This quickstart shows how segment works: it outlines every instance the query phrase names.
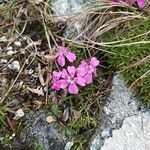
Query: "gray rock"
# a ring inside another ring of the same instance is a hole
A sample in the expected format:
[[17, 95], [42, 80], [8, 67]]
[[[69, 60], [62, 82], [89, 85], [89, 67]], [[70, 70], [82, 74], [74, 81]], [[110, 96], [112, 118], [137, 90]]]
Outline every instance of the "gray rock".
[[[71, 20], [68, 22], [68, 26], [67, 26], [65, 31], [64, 32], [64, 36], [68, 38], [78, 37], [78, 38], [86, 32], [85, 30], [83, 33], [85, 23], [85, 19], [87, 19], [86, 15], [85, 17], [85, 12], [86, 10], [94, 0], [52, 0], [51, 4], [54, 12], [54, 16], [59, 19], [63, 21]], [[71, 18], [72, 16], [72, 20]]]
[[150, 150], [150, 113], [148, 112], [144, 113], [142, 113], [137, 115], [126, 118], [124, 120], [121, 128], [117, 130], [114, 130], [111, 137], [106, 140], [101, 150]]
[[[125, 126], [123, 122], [124, 118], [128, 118], [128, 129], [125, 130], [131, 130], [130, 126], [129, 125], [129, 121], [131, 120], [133, 120], [129, 118], [137, 116], [137, 119], [140, 119], [141, 114], [147, 111], [148, 111], [141, 102], [130, 93], [123, 79], [120, 75], [118, 75], [113, 78], [112, 87], [112, 91], [111, 91], [109, 96], [106, 101], [107, 101], [106, 105], [103, 108], [101, 113], [100, 111], [100, 115], [102, 119], [101, 125], [98, 130], [96, 134], [93, 137], [90, 144], [89, 149], [92, 150], [100, 150], [104, 144], [105, 147], [105, 144], [112, 136], [113, 140], [117, 137], [120, 138], [115, 141], [119, 140], [121, 138], [125, 145], [127, 139], [122, 135], [121, 137], [117, 136], [115, 137], [113, 138], [114, 134], [114, 132], [118, 129]], [[116, 147], [117, 148], [106, 147], [105, 149], [110, 150], [117, 150], [115, 149], [124, 150], [133, 150], [127, 147], [127, 149], [120, 149]], [[130, 123], [133, 124], [138, 122], [135, 121], [134, 123], [134, 121]], [[149, 116], [150, 118], [150, 114], [146, 114]], [[149, 133], [150, 135], [150, 131], [149, 129]], [[140, 122], [142, 120], [139, 120], [139, 121]], [[132, 131], [135, 132], [136, 134], [136, 131]], [[138, 123], [137, 126], [139, 126]], [[135, 130], [137, 129], [135, 128], [134, 128]], [[113, 147], [115, 145], [111, 146]]]
[[24, 149], [22, 150], [28, 149], [30, 148], [35, 149], [35, 147], [40, 146], [43, 148], [45, 148], [47, 150], [59, 150], [64, 148], [65, 144], [63, 137], [60, 136], [52, 123], [50, 123], [46, 122], [46, 117], [50, 115], [50, 114], [42, 112], [43, 111], [38, 111], [36, 112], [30, 112], [30, 113], [26, 115], [25, 122], [25, 126], [23, 130], [19, 136], [14, 140], [14, 145], [16, 146], [12, 149]]
[[82, 9], [86, 9], [85, 8], [86, 3], [90, 0], [52, 0], [51, 4], [53, 9], [55, 13], [55, 16], [61, 19], [61, 20], [65, 20], [65, 21], [70, 17], [75, 15], [75, 14], [80, 12], [84, 10]]

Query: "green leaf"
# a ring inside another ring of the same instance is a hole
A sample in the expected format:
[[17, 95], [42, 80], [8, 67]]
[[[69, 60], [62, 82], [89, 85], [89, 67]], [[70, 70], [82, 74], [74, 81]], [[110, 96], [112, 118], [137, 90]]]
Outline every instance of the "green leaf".
[[92, 119], [91, 122], [92, 125], [95, 129], [97, 126], [97, 120], [96, 119]]
[[60, 111], [61, 112], [58, 106], [56, 105], [52, 105], [51, 109], [52, 113], [56, 116], [59, 116]]
[[66, 136], [71, 136], [76, 135], [76, 131], [70, 128], [66, 128], [65, 132]]
[[37, 145], [35, 149], [36, 150], [45, 150], [47, 149], [43, 146], [39, 145]]

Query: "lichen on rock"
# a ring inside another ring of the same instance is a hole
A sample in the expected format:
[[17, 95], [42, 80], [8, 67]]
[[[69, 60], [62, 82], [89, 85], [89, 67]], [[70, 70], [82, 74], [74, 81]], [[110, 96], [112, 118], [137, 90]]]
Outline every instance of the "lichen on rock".
[[35, 149], [38, 145], [39, 146], [46, 149], [47, 150], [58, 150], [63, 149], [64, 145], [65, 147], [65, 142], [63, 137], [58, 133], [57, 129], [55, 129], [53, 123], [48, 123], [45, 118], [51, 114], [40, 111], [34, 112], [32, 111], [26, 115], [24, 124], [25, 126], [21, 132], [19, 136], [18, 135], [14, 141], [13, 148], [14, 149], [27, 149], [31, 148]]

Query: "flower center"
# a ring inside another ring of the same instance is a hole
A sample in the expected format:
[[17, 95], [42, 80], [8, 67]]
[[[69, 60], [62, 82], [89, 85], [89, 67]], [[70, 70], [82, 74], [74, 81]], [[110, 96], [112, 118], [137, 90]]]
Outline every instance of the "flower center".
[[68, 82], [72, 84], [73, 82], [74, 84], [74, 79], [70, 77], [68, 77]]

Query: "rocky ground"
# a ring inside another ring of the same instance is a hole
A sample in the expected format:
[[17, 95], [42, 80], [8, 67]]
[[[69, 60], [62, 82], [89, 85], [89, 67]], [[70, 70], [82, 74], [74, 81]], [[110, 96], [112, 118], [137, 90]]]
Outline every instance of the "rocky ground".
[[[98, 110], [98, 118], [100, 118], [97, 128], [90, 133], [84, 135], [88, 141], [85, 149], [94, 150], [150, 150], [150, 123], [149, 119], [150, 115], [150, 111], [148, 107], [140, 101], [141, 100], [131, 93], [121, 73], [117, 74], [113, 73], [114, 75], [111, 82], [107, 88], [110, 91], [104, 96], [103, 101]], [[41, 109], [30, 109], [21, 119], [24, 125], [21, 130], [19, 134], [13, 138], [13, 144], [12, 149], [19, 149], [53, 150], [69, 150], [73, 148], [74, 143], [73, 139], [64, 135], [60, 130], [63, 128], [58, 128], [57, 119], [54, 118], [52, 112], [47, 112], [47, 110]], [[63, 33], [64, 38], [69, 38], [71, 39], [80, 38], [80, 36], [86, 36], [87, 33], [84, 26], [86, 21], [84, 14], [84, 11], [95, 1], [89, 0], [88, 1], [82, 0], [52, 0], [51, 4], [54, 16], [63, 22], [67, 20], [69, 22], [65, 28], [65, 30]], [[8, 66], [11, 70], [20, 70], [22, 65], [19, 61], [14, 59]], [[14, 44], [13, 51], [10, 46], [6, 53], [10, 56], [14, 53], [17, 53], [17, 49], [20, 45], [20, 42]], [[79, 20], [75, 21], [70, 20], [70, 22], [66, 19], [73, 17], [78, 13], [82, 13], [79, 15], [83, 15]], [[27, 39], [23, 38], [20, 41], [26, 45]], [[11, 149], [7, 146], [1, 146], [0, 150], [1, 149]], [[4, 58], [0, 60], [0, 62], [8, 61]], [[30, 74], [29, 72], [35, 71], [31, 69], [32, 70], [28, 70], [28, 74]], [[29, 75], [33, 79], [33, 83], [35, 81], [34, 77]], [[65, 123], [60, 124], [65, 128]], [[21, 51], [22, 55], [24, 55], [25, 51]], [[18, 105], [22, 105], [20, 101], [19, 100]], [[52, 117], [49, 122], [48, 117]], [[71, 21], [71, 26], [68, 25]], [[79, 147], [78, 150], [83, 149]]]

